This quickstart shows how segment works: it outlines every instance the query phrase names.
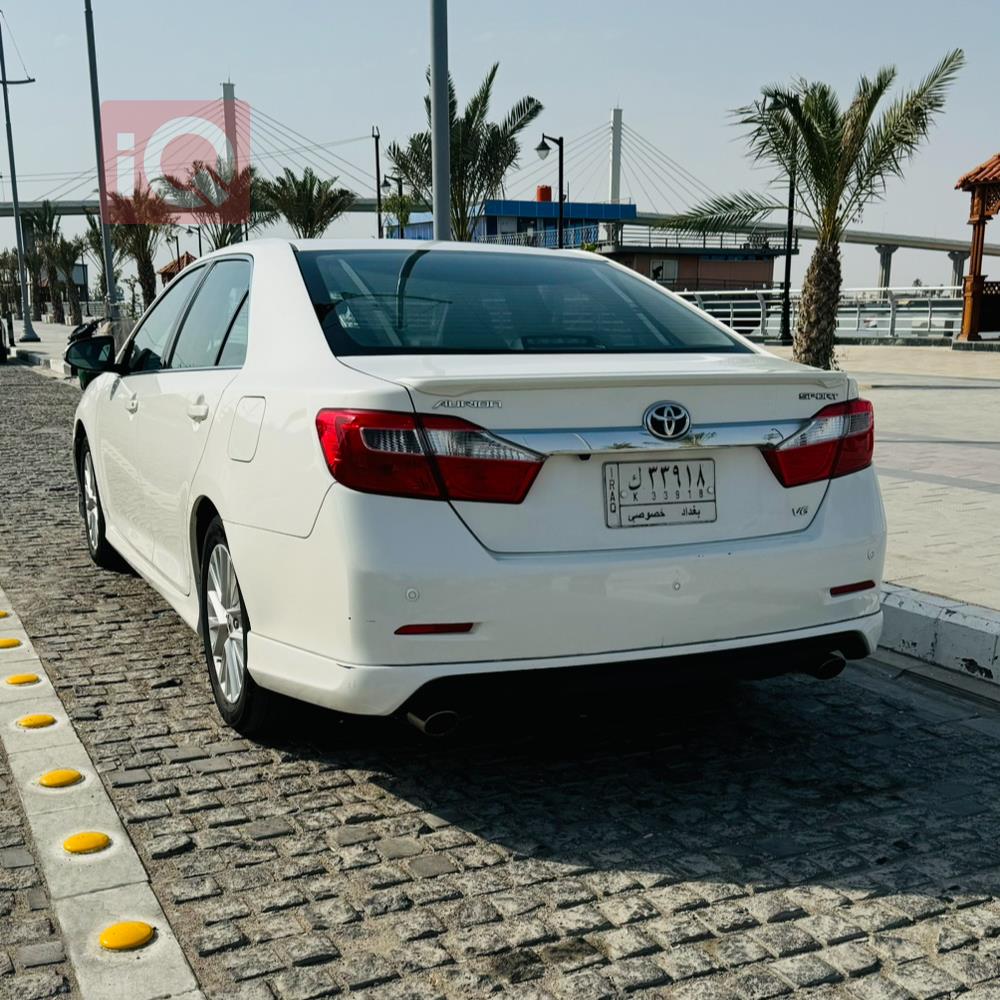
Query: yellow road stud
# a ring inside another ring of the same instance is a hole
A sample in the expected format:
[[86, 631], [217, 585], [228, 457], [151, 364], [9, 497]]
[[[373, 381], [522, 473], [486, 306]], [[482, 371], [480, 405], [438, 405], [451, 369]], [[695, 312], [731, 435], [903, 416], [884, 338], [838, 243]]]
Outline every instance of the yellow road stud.
[[35, 713], [26, 715], [17, 720], [18, 727], [25, 729], [41, 729], [55, 724], [56, 720], [54, 716], [46, 713]]
[[7, 649], [12, 649], [21, 646], [21, 640], [13, 637], [4, 637], [0, 639], [0, 650]]
[[0, 619], [8, 617], [9, 612], [8, 612], [4, 610], [0, 610]]
[[37, 674], [31, 673], [22, 673], [10, 675], [5, 679], [5, 683], [12, 686], [20, 686], [31, 685], [39, 682], [40, 678]]
[[141, 921], [124, 921], [107, 926], [100, 934], [99, 941], [102, 948], [115, 951], [131, 950], [143, 947], [152, 940], [155, 930], [151, 925]]
[[78, 783], [83, 780], [83, 775], [78, 770], [71, 768], [62, 768], [53, 770], [45, 773], [39, 779], [39, 783], [42, 787], [49, 788], [64, 788]]
[[111, 838], [105, 833], [94, 831], [85, 831], [70, 836], [63, 843], [64, 850], [71, 854], [86, 854], [99, 852], [110, 846]]

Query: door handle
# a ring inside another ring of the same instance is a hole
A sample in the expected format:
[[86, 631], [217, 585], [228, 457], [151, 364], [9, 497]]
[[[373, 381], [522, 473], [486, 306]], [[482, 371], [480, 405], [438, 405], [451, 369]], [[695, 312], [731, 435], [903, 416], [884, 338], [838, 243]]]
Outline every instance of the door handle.
[[139, 404], [137, 396], [133, 394], [125, 401], [125, 407], [128, 413], [134, 413], [138, 411]]
[[187, 414], [193, 421], [198, 422], [205, 420], [207, 418], [209, 411], [208, 405], [204, 403], [190, 403], [187, 409]]

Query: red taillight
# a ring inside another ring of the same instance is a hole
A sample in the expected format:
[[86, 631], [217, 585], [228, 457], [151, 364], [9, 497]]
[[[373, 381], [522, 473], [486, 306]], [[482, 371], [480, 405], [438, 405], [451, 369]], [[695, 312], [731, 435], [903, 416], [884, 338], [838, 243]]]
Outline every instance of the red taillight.
[[826, 407], [818, 412], [803, 428], [774, 448], [763, 449], [762, 454], [778, 480], [787, 488], [846, 475], [871, 465], [874, 445], [874, 416], [871, 402], [859, 399]]
[[315, 418], [322, 450], [331, 473], [340, 484], [364, 492], [428, 499], [520, 503], [526, 495], [544, 461], [539, 455], [506, 441], [484, 429], [459, 418], [364, 410], [321, 410]]

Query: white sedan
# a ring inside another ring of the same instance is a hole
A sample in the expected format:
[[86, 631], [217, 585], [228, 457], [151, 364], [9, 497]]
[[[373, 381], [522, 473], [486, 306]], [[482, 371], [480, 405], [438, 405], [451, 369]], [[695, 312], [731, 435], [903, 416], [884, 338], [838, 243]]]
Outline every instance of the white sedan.
[[444, 731], [473, 694], [528, 694], [535, 681], [574, 686], [599, 676], [621, 693], [647, 680], [729, 667], [757, 676], [793, 671], [832, 677], [845, 661], [872, 653], [881, 629], [879, 592], [887, 527], [872, 462], [874, 413], [847, 374], [810, 369], [774, 357], [650, 281], [593, 254], [407, 241], [263, 241], [211, 253], [179, 274], [159, 297], [116, 355], [109, 337], [71, 345], [66, 358], [91, 377], [77, 410], [73, 444], [88, 546], [99, 565], [121, 556], [201, 634], [216, 702], [227, 723], [247, 734], [266, 724], [274, 692], [355, 714], [407, 713], [427, 731]]

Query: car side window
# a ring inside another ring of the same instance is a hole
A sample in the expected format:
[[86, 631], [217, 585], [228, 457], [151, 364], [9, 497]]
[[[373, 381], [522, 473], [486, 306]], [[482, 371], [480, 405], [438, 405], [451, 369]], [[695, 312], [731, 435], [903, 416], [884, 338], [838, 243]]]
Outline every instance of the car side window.
[[204, 268], [197, 268], [174, 279], [160, 297], [134, 337], [125, 362], [127, 373], [156, 371], [163, 367], [163, 357], [178, 318], [182, 313], [193, 290], [204, 275]]
[[184, 320], [169, 362], [170, 369], [210, 368], [215, 365], [228, 329], [249, 288], [251, 269], [250, 261], [243, 259], [224, 259], [215, 263], [199, 290]]
[[245, 296], [243, 301], [232, 323], [218, 362], [219, 367], [241, 367], [245, 361], [248, 339], [248, 308], [249, 296]]

